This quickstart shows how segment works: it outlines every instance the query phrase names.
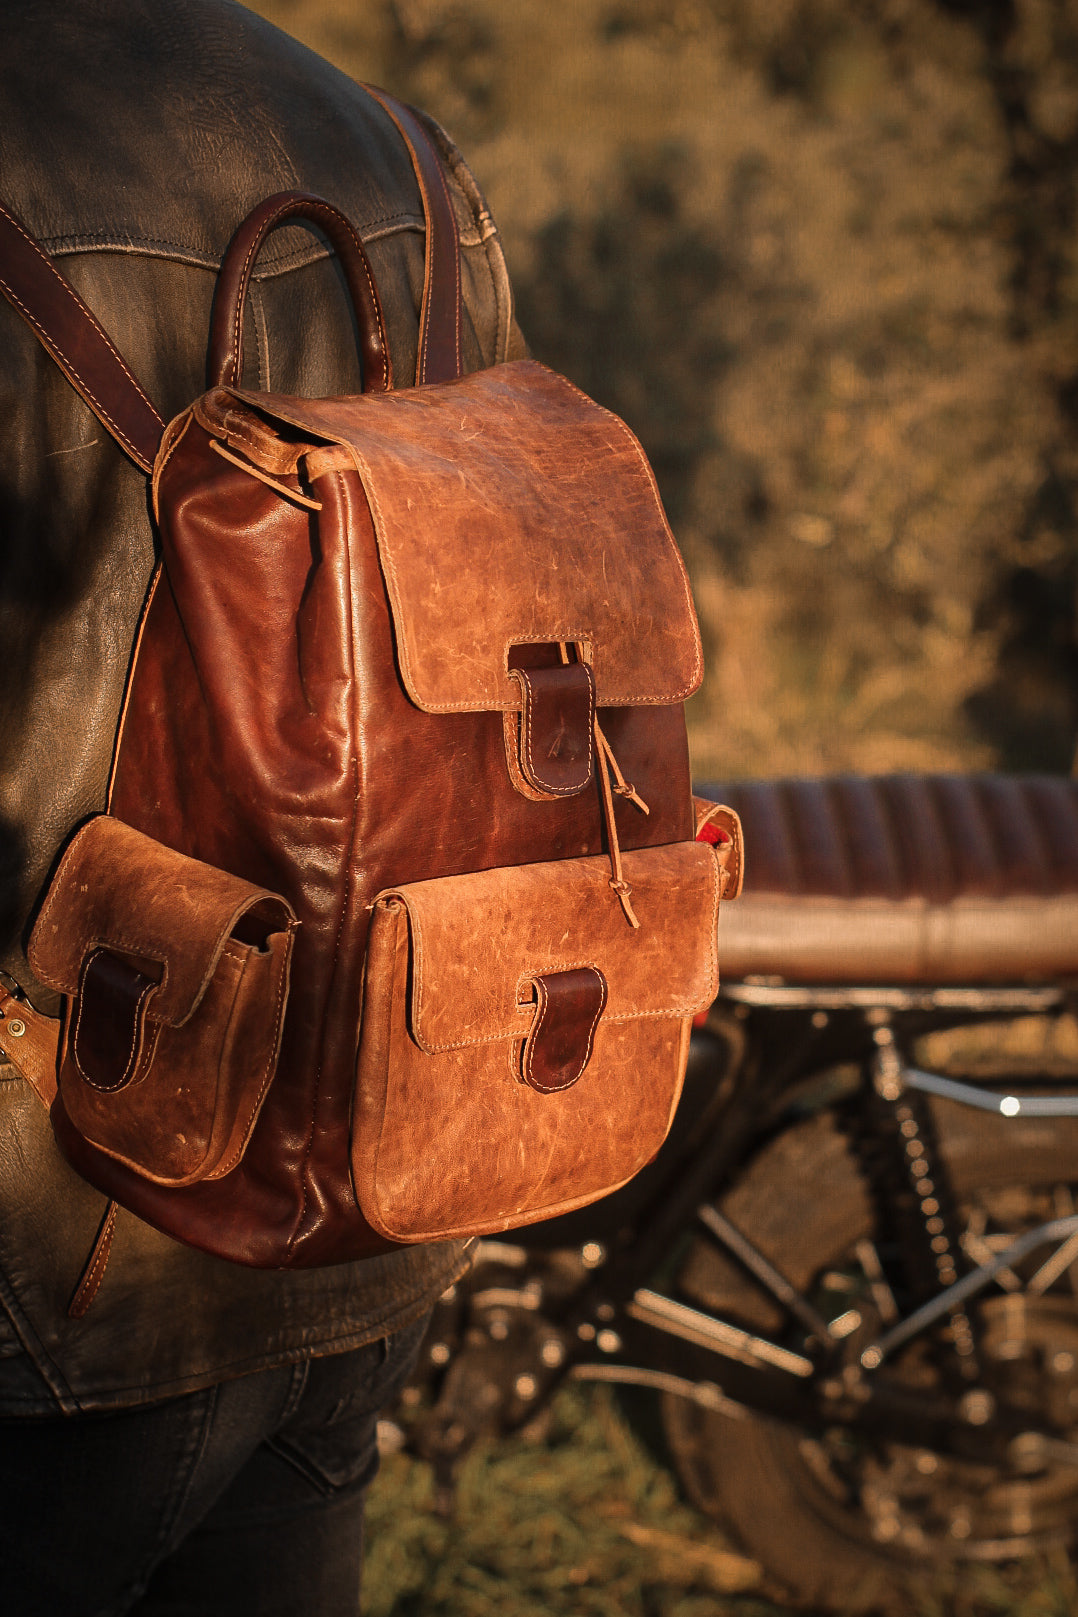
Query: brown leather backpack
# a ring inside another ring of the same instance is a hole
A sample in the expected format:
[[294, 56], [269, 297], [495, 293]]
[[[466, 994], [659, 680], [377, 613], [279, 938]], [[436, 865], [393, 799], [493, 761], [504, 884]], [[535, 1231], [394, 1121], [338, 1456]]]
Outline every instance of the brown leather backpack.
[[[395, 391], [376, 286], [359, 236], [330, 203], [293, 193], [269, 199], [241, 225], [222, 264], [210, 341], [212, 389], [165, 429], [91, 314], [10, 214], [2, 219], [0, 284], [113, 435], [151, 477], [163, 558], [138, 630], [106, 811], [75, 831], [37, 916], [28, 952], [36, 974], [66, 997], [53, 1122], [64, 1153], [91, 1183], [177, 1239], [241, 1262], [274, 1268], [332, 1263], [412, 1242], [497, 1231], [575, 1208], [622, 1184], [658, 1150], [679, 1097], [691, 1017], [715, 996], [717, 902], [738, 885], [737, 818], [692, 800], [682, 704], [701, 682], [701, 651], [688, 583], [643, 452], [624, 424], [530, 360], [461, 376], [459, 242], [442, 168], [422, 126], [405, 107], [379, 95], [410, 147], [427, 214], [427, 264], [416, 385]], [[244, 301], [253, 262], [268, 232], [286, 220], [316, 224], [335, 248], [356, 308], [366, 391], [359, 397], [306, 400], [240, 387]], [[42, 1024], [7, 1001], [0, 1046], [18, 1063]]]

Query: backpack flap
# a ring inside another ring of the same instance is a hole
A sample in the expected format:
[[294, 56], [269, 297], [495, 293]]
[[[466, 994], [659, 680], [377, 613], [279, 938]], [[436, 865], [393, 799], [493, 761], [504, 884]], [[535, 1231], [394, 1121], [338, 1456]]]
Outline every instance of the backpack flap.
[[713, 1001], [717, 988], [716, 922], [722, 878], [713, 849], [702, 842], [625, 852], [624, 865], [647, 921], [632, 931], [608, 898], [609, 866], [602, 856], [507, 868], [411, 884], [378, 895], [370, 931], [352, 1136], [352, 1168], [357, 1200], [370, 1224], [392, 1240], [416, 1241], [495, 1232], [569, 1211], [613, 1190], [648, 1162], [664, 1139], [682, 1084], [690, 1018]]
[[[355, 464], [369, 505], [391, 608], [401, 680], [413, 704], [429, 713], [501, 711], [505, 717], [510, 775], [525, 796], [562, 797], [586, 790], [593, 777], [594, 709], [681, 703], [700, 686], [702, 651], [688, 580], [643, 450], [623, 422], [581, 394], [570, 382], [530, 360], [494, 366], [446, 384], [348, 400], [293, 400], [253, 393], [212, 394], [202, 409], [227, 420], [227, 407], [212, 400], [237, 398], [257, 412], [345, 449], [307, 453], [306, 469], [312, 480], [334, 465]], [[243, 448], [258, 461], [255, 422]]]
[[68, 1117], [91, 1143], [156, 1183], [180, 1185], [223, 1175], [239, 1161], [275, 1069], [295, 921], [289, 905], [279, 896], [169, 849], [113, 817], [102, 814], [81, 828], [64, 855], [34, 929], [28, 956], [40, 979], [69, 998], [59, 1095]]

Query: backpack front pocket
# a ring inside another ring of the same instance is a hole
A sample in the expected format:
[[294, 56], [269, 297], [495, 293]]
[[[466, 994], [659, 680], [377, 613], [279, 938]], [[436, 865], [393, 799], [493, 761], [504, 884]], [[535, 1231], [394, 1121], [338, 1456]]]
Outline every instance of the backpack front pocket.
[[641, 925], [631, 930], [610, 892], [610, 866], [603, 856], [500, 869], [410, 884], [378, 895], [369, 938], [352, 1133], [352, 1169], [357, 1201], [371, 1225], [389, 1239], [412, 1241], [491, 1233], [568, 1212], [619, 1187], [651, 1159], [665, 1138], [682, 1086], [691, 1018], [717, 993], [716, 924], [722, 877], [714, 852], [704, 843], [681, 843], [622, 855]]
[[88, 821], [68, 846], [34, 929], [28, 957], [40, 980], [68, 996], [59, 1075], [59, 1099], [70, 1121], [91, 1144], [156, 1183], [178, 1186], [223, 1176], [239, 1163], [274, 1073], [288, 986], [294, 915], [283, 898], [168, 848], [108, 815]]

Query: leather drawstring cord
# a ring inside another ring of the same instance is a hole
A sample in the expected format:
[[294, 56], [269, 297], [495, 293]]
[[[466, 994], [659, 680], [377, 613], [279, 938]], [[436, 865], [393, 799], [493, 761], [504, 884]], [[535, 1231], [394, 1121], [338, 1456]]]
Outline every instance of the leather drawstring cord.
[[[650, 812], [648, 805], [625, 779], [595, 713], [593, 721], [596, 763], [613, 875], [608, 883], [618, 898], [629, 924], [637, 930], [640, 924], [631, 904], [631, 886], [624, 877], [612, 794], [625, 797], [647, 816]], [[571, 660], [569, 643], [560, 640], [558, 644], [561, 661], [566, 666]], [[573, 649], [579, 659], [585, 656], [583, 645], [576, 644]]]
[[613, 874], [609, 884], [619, 899], [628, 922], [636, 930], [640, 924], [631, 904], [631, 887], [624, 877], [613, 802], [614, 792], [629, 799], [645, 814], [649, 813], [648, 806], [625, 780], [596, 716], [594, 720], [594, 732], [599, 781]]
[[624, 796], [646, 815], [650, 813], [649, 807], [630, 784], [626, 782], [610, 745], [596, 719], [595, 730], [597, 747], [617, 778], [612, 790], [618, 795]]
[[308, 509], [321, 510], [322, 505], [320, 500], [305, 495], [270, 476], [257, 467], [233, 454], [216, 439], [210, 439], [210, 446], [219, 456], [244, 472], [262, 482], [286, 498]]

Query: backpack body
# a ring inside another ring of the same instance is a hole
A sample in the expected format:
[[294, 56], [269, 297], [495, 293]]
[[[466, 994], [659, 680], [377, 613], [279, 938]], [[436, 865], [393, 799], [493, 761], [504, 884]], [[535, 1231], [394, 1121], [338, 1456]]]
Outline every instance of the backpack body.
[[[265, 202], [238, 231], [223, 263], [210, 346], [216, 385], [169, 426], [152, 461], [152, 494], [163, 553], [133, 652], [107, 807], [71, 839], [36, 921], [28, 954], [37, 975], [66, 996], [53, 1122], [64, 1153], [89, 1181], [166, 1233], [224, 1258], [270, 1268], [342, 1262], [406, 1243], [496, 1232], [568, 1211], [624, 1184], [662, 1144], [681, 1090], [691, 1019], [715, 997], [717, 903], [740, 879], [737, 821], [691, 798], [683, 704], [702, 678], [700, 642], [687, 579], [642, 450], [624, 424], [531, 360], [461, 377], [459, 253], [441, 166], [411, 114], [383, 98], [412, 151], [429, 227], [417, 386], [394, 391], [377, 292], [362, 246], [345, 217], [319, 199], [288, 194]], [[237, 385], [246, 281], [264, 234], [296, 215], [323, 227], [337, 251], [357, 313], [367, 392], [354, 398], [305, 399], [246, 392]], [[72, 340], [47, 344], [92, 407], [145, 466], [155, 421], [112, 348], [79, 358], [92, 319], [56, 276]], [[101, 398], [130, 410], [124, 434]]]
[[[156, 1080], [93, 1096], [70, 1051], [61, 1072], [60, 1141], [81, 1172], [153, 1223], [236, 1260], [272, 1265], [328, 1263], [381, 1249], [387, 1241], [488, 1232], [568, 1210], [621, 1184], [659, 1148], [680, 1090], [689, 1018], [713, 997], [719, 865], [695, 833], [682, 702], [699, 678], [700, 652], [686, 581], [642, 453], [625, 427], [540, 366], [524, 361], [427, 389], [335, 402], [214, 393], [167, 434], [154, 480], [164, 560], [140, 636], [119, 742], [109, 814], [176, 852], [285, 899], [296, 921], [275, 1072], [234, 1165], [180, 1185], [189, 1167], [153, 1135], [169, 1105]], [[629, 923], [612, 880], [591, 708], [532, 718], [547, 729], [539, 749], [591, 754], [580, 785], [533, 786], [520, 768], [521, 686], [509, 662], [540, 675], [593, 671], [599, 727], [647, 813], [622, 794], [612, 812], [638, 926]], [[608, 989], [588, 1067], [566, 1087], [543, 1091], [523, 1079], [524, 1047], [537, 1011], [528, 984], [591, 968]], [[117, 1148], [113, 1115], [129, 1120], [137, 1088], [144, 1092], [134, 1149]], [[147, 900], [137, 879], [112, 930], [130, 937]], [[311, 501], [302, 505], [235, 463], [241, 459]], [[212, 1100], [230, 1106], [239, 1089], [222, 1081]], [[215, 1132], [209, 1098], [200, 1129]]]

